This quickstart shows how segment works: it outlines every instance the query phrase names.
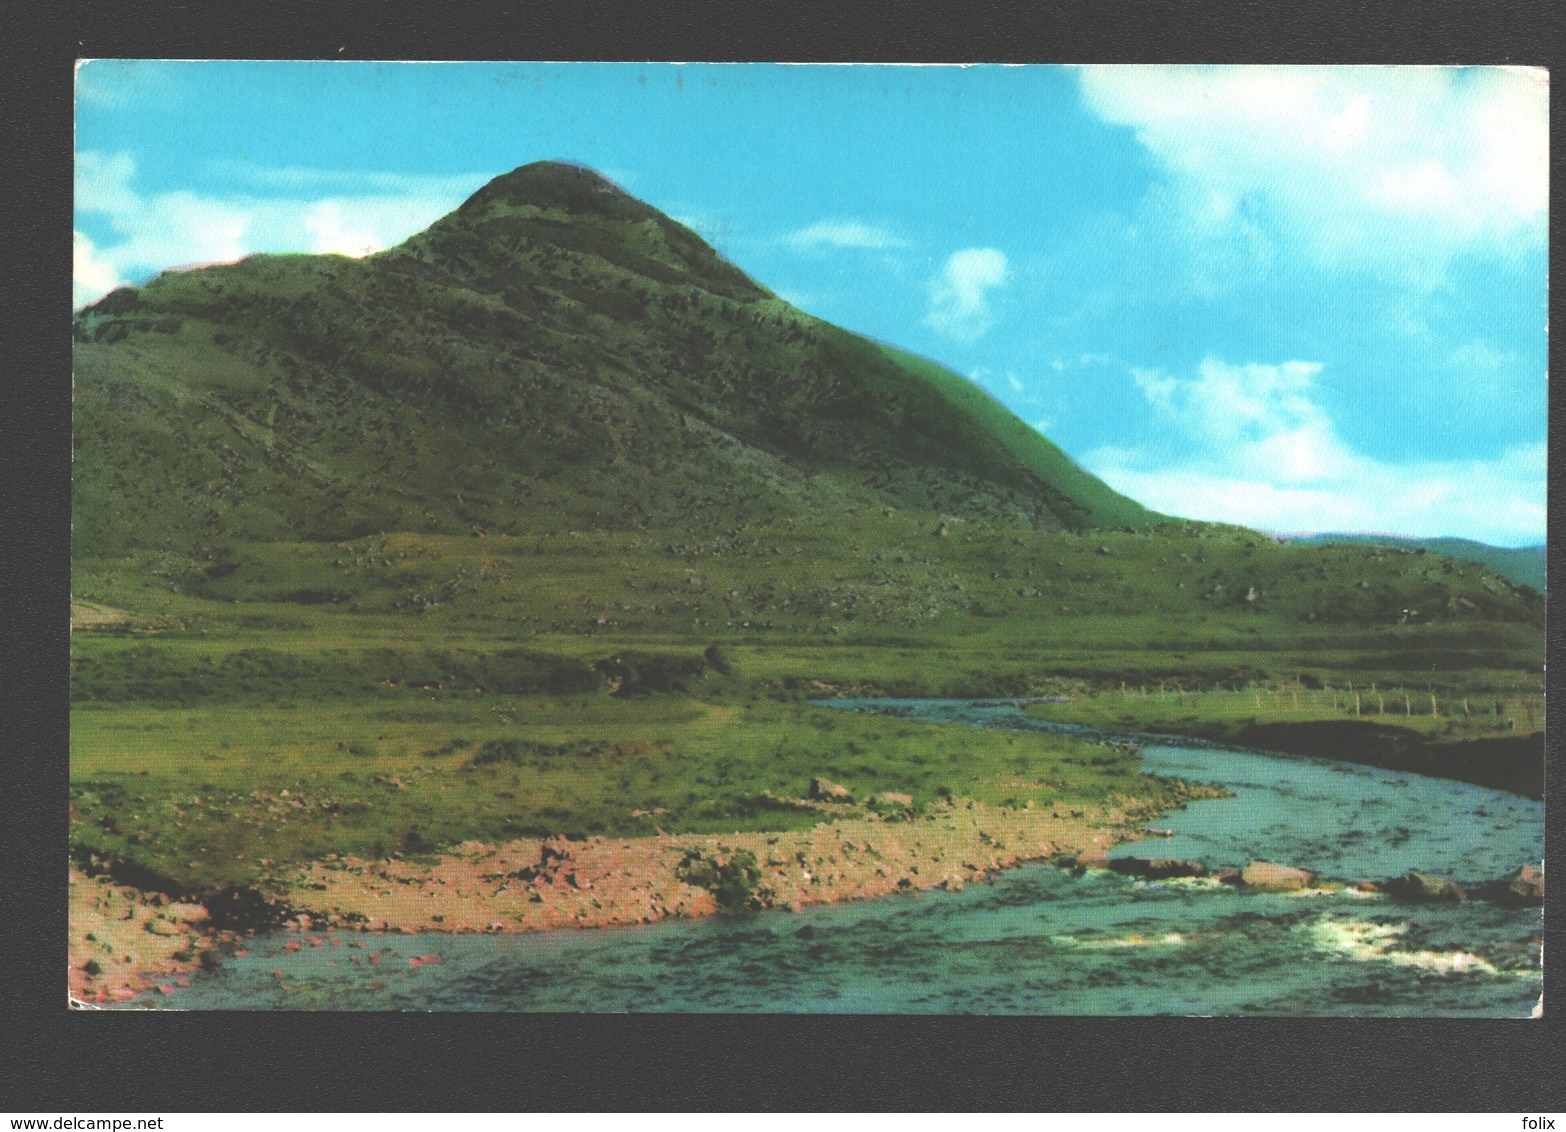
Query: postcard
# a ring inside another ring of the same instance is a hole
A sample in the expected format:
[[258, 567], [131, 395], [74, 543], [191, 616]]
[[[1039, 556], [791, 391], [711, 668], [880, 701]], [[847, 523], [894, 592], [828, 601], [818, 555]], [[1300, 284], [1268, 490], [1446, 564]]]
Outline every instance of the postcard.
[[78, 1009], [1522, 1018], [1542, 1009], [1548, 77], [1528, 68], [272, 62], [94, 59], [77, 67], [74, 246], [69, 996]]

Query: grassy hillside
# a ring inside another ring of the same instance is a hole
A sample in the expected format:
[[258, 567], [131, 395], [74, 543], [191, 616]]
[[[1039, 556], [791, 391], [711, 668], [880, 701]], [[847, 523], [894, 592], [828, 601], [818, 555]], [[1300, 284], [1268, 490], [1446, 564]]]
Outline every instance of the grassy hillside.
[[1004, 450], [1059, 494], [1061, 508], [1080, 508], [1081, 524], [1093, 527], [1131, 526], [1144, 524], [1154, 517], [1145, 508], [1121, 495], [1076, 464], [1061, 449], [1024, 422], [972, 382], [931, 361], [889, 346], [881, 347], [901, 368], [925, 379], [955, 405], [971, 415]]
[[356, 538], [377, 531], [526, 533], [677, 525], [706, 533], [856, 504], [915, 510], [1044, 531], [1146, 522], [1157, 518], [1092, 478], [959, 377], [811, 318], [768, 294], [679, 225], [585, 171], [546, 163], [497, 179], [456, 212], [396, 249], [361, 261], [338, 256], [256, 256], [236, 264], [161, 275], [142, 288], [121, 288], [76, 318], [76, 542], [86, 555], [142, 548], [193, 550], [225, 541]]
[[1392, 536], [1348, 534], [1321, 534], [1298, 540], [1315, 543], [1353, 543], [1419, 551], [1482, 565], [1507, 580], [1528, 587], [1541, 594], [1546, 593], [1547, 551], [1544, 545], [1518, 548], [1498, 547], [1472, 540], [1456, 538], [1404, 538]]

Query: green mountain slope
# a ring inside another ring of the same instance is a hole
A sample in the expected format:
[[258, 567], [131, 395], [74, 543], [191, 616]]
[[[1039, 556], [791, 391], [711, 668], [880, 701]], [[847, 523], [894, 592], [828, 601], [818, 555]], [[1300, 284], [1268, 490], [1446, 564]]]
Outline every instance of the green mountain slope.
[[235, 264], [161, 275], [142, 288], [122, 288], [77, 315], [75, 536], [78, 553], [94, 555], [152, 548], [187, 552], [221, 542], [352, 538], [379, 531], [534, 533], [578, 528], [631, 530], [672, 524], [709, 532], [847, 506], [881, 506], [1045, 531], [1144, 524], [1159, 518], [1093, 478], [964, 379], [922, 360], [877, 345], [797, 311], [753, 282], [691, 232], [583, 168], [540, 162], [494, 180], [450, 215], [397, 248], [360, 261], [337, 256], [256, 256]]
[[1145, 524], [1150, 517], [1146, 509], [1121, 495], [1076, 464], [1063, 450], [1026, 424], [974, 383], [931, 361], [889, 346], [883, 346], [884, 351], [904, 368], [927, 379], [935, 388], [986, 426], [996, 441], [1011, 455], [1077, 505], [1086, 509], [1088, 524], [1099, 527]]

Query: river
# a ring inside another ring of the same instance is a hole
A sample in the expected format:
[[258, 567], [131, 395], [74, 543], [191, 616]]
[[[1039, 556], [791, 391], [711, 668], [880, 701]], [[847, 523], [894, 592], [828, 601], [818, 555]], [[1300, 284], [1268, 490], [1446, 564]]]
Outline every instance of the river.
[[[1505, 909], [1481, 902], [1415, 905], [1355, 892], [1262, 895], [1201, 878], [1149, 883], [1105, 871], [1073, 872], [1032, 865], [964, 889], [730, 918], [667, 921], [643, 927], [517, 935], [314, 935], [301, 951], [297, 932], [257, 938], [218, 969], [126, 1005], [161, 1009], [682, 1012], [1527, 1017], [1542, 993], [1540, 909]], [[1412, 869], [1471, 882], [1503, 876], [1543, 856], [1543, 804], [1471, 785], [1350, 764], [1139, 736], [1147, 770], [1225, 786], [1234, 797], [1195, 803], [1155, 822], [1171, 836], [1120, 846], [1110, 854], [1191, 857], [1215, 869], [1268, 859], [1344, 879], [1383, 879]], [[977, 726], [1097, 734], [1090, 729], [1034, 721], [1011, 704], [982, 701], [836, 700], [829, 706]]]

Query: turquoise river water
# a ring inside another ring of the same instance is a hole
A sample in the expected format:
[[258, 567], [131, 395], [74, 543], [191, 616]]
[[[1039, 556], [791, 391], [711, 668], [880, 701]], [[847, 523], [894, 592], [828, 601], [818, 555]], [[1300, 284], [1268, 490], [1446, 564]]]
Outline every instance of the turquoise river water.
[[[167, 993], [144, 994], [130, 1008], [256, 1010], [515, 1011], [1527, 1017], [1542, 993], [1540, 909], [1502, 909], [1485, 903], [1405, 905], [1378, 894], [1255, 894], [1209, 880], [1141, 881], [1111, 873], [1033, 866], [1013, 870], [963, 890], [630, 928], [516, 935], [350, 935], [364, 950], [339, 946], [283, 951], [293, 932], [255, 938], [247, 952]], [[1345, 879], [1384, 879], [1413, 869], [1468, 882], [1500, 877], [1543, 856], [1543, 804], [1470, 785], [1350, 764], [1209, 746], [1184, 740], [1118, 735], [1142, 746], [1147, 770], [1228, 787], [1234, 797], [1195, 803], [1155, 822], [1172, 835], [1118, 847], [1112, 855], [1191, 857], [1215, 869], [1266, 859]], [[985, 727], [1104, 734], [1031, 720], [1011, 704], [983, 701], [837, 700], [830, 707]], [[408, 963], [434, 953], [441, 963]]]

